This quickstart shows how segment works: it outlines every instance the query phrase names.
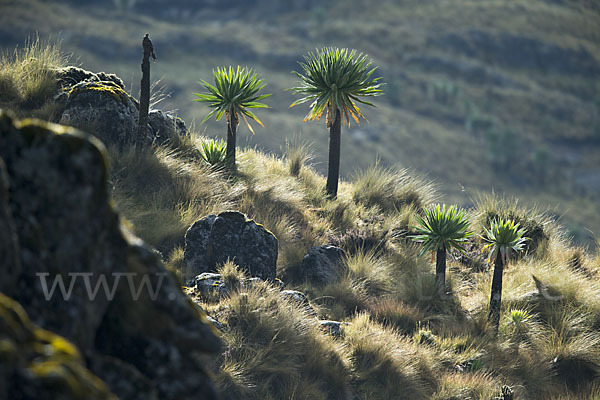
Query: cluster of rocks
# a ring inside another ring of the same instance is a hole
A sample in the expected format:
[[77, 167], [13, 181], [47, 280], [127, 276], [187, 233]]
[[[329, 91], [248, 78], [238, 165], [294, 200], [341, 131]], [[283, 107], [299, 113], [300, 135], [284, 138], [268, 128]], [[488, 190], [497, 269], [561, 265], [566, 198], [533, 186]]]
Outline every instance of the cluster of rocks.
[[[203, 300], [212, 300], [228, 296], [235, 291], [251, 289], [255, 284], [264, 282], [262, 279], [255, 277], [244, 279], [236, 287], [232, 287], [226, 283], [222, 275], [218, 273], [205, 272], [197, 276], [187, 284], [191, 286], [193, 297], [196, 296]], [[308, 317], [318, 317], [318, 314], [313, 305], [305, 294], [299, 291], [295, 290], [284, 289], [284, 283], [276, 278], [280, 290], [279, 295], [284, 299], [301, 307]], [[341, 336], [342, 332], [342, 327], [348, 325], [348, 322], [343, 322], [327, 320], [319, 320], [319, 324], [325, 333], [335, 336]], [[214, 324], [216, 328], [222, 331], [226, 328], [223, 324], [214, 318], [208, 316], [209, 321]]]
[[[278, 251], [278, 242], [274, 235], [261, 225], [249, 219], [242, 213], [235, 211], [229, 211], [214, 215], [210, 215], [197, 221], [187, 230], [185, 238], [184, 261], [188, 270], [195, 276], [207, 272], [216, 272], [217, 266], [232, 261], [250, 276], [268, 280], [275, 280]], [[343, 250], [335, 246], [325, 245], [311, 248], [303, 259], [301, 268], [304, 278], [314, 284], [328, 284], [336, 282], [345, 272], [345, 254]]]
[[[317, 317], [317, 312], [304, 293], [293, 290], [284, 290], [284, 283], [275, 278], [278, 249], [278, 242], [273, 234], [240, 212], [228, 211], [217, 215], [210, 215], [195, 222], [186, 232], [185, 239], [184, 260], [188, 270], [196, 276], [187, 282], [187, 286], [193, 288], [194, 293], [202, 299], [211, 299], [225, 297], [235, 290], [247, 290], [256, 283], [266, 280], [279, 284], [281, 297], [297, 304], [305, 309], [307, 315]], [[345, 254], [342, 249], [329, 245], [312, 247], [303, 259], [301, 267], [304, 279], [318, 285], [330, 284], [339, 280], [346, 271]], [[223, 276], [217, 272], [217, 267], [229, 261], [238, 265], [249, 278], [244, 279], [233, 287], [227, 284]], [[340, 335], [343, 323], [335, 321], [319, 321], [325, 331], [333, 335]], [[215, 322], [219, 329], [223, 328], [220, 323]]]
[[93, 137], [70, 128], [36, 122], [19, 122], [0, 112], [0, 278], [0, 291], [9, 298], [0, 295], [0, 398], [73, 399], [141, 399], [216, 399], [215, 389], [199, 360], [199, 355], [220, 352], [222, 342], [204, 314], [182, 291], [178, 283], [164, 267], [155, 253], [124, 229], [109, 200], [105, 151], [102, 144]]
[[[57, 103], [62, 104], [64, 108], [59, 118], [59, 123], [77, 128], [93, 134], [106, 144], [114, 144], [121, 146], [131, 143], [137, 132], [139, 103], [136, 99], [126, 92], [122, 80], [115, 75], [102, 72], [95, 73], [71, 66], [56, 71], [58, 81], [62, 87], [56, 98]], [[176, 135], [182, 135], [187, 133], [187, 128], [183, 120], [170, 113], [159, 110], [150, 110], [148, 115], [149, 123], [146, 140], [148, 144], [153, 143], [163, 144], [169, 141]]]

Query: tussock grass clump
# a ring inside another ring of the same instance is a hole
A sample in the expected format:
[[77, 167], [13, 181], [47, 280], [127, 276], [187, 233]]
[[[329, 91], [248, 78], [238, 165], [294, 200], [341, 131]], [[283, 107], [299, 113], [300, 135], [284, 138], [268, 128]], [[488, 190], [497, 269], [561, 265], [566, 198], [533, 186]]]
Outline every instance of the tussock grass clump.
[[111, 181], [113, 197], [118, 208], [133, 224], [135, 233], [162, 252], [169, 252], [177, 245], [182, 245], [185, 232], [192, 223], [207, 215], [224, 211], [233, 207], [236, 197], [241, 190], [240, 186], [227, 181], [221, 173], [203, 165], [186, 159], [174, 150], [162, 147], [156, 147], [140, 155], [133, 149], [120, 150], [115, 148], [108, 149], [111, 162]]
[[312, 146], [310, 143], [302, 142], [295, 140], [290, 143], [286, 141], [284, 156], [285, 161], [288, 167], [290, 175], [297, 177], [299, 176], [304, 167], [310, 163], [314, 157], [312, 153]]
[[358, 398], [363, 399], [429, 399], [438, 385], [438, 367], [433, 352], [425, 346], [418, 346], [411, 340], [375, 322], [366, 314], [361, 314], [352, 320], [349, 326], [344, 329], [344, 339], [355, 376], [355, 385]]
[[346, 275], [337, 282], [325, 286], [321, 288], [315, 289], [308, 288], [308, 292], [314, 300], [315, 303], [319, 305], [321, 312], [326, 319], [341, 321], [347, 320], [359, 313], [368, 309], [371, 300], [368, 295], [365, 287], [361, 282], [357, 281]]
[[500, 385], [497, 379], [493, 377], [491, 373], [474, 372], [476, 373], [447, 373], [442, 376], [440, 387], [431, 398], [433, 400], [488, 400], [496, 397], [500, 391]]
[[525, 245], [523, 254], [537, 254], [542, 256], [552, 241], [559, 242], [563, 240], [562, 234], [553, 220], [547, 213], [540, 211], [536, 205], [529, 209], [520, 205], [517, 199], [511, 199], [499, 198], [494, 195], [481, 195], [476, 202], [473, 221], [473, 226], [476, 232], [483, 234], [486, 229], [490, 229], [491, 221], [507, 220], [511, 220], [519, 224], [520, 228], [524, 230], [524, 237], [530, 238]]
[[322, 287], [315, 288], [310, 286], [310, 282], [306, 283], [308, 291], [320, 306], [322, 312], [326, 318], [342, 321], [351, 318], [361, 311], [368, 310], [373, 298], [389, 294], [392, 288], [392, 280], [390, 274], [391, 267], [386, 258], [377, 256], [374, 252], [360, 251], [348, 256], [345, 261], [346, 266], [345, 271], [339, 281]]
[[369, 311], [373, 317], [373, 319], [386, 326], [392, 327], [402, 333], [409, 335], [415, 331], [420, 323], [426, 319], [425, 315], [419, 308], [391, 298], [385, 298], [376, 300], [368, 306]]
[[433, 201], [436, 196], [433, 185], [429, 182], [409, 175], [407, 170], [401, 170], [397, 171], [392, 169], [381, 167], [377, 161], [374, 165], [363, 171], [356, 173], [353, 180], [353, 186], [352, 197], [355, 202], [369, 207], [376, 206], [383, 212], [387, 213], [398, 210], [406, 206], [411, 206], [418, 210], [422, 209]]
[[254, 284], [252, 288], [232, 294], [231, 298], [224, 300], [218, 310], [219, 320], [224, 322], [228, 328], [224, 335], [228, 346], [216, 376], [216, 381], [226, 399], [345, 399], [349, 398], [349, 387], [350, 371], [345, 362], [342, 349], [338, 343], [320, 331], [316, 319], [307, 315], [305, 310], [297, 304], [280, 296], [278, 290], [266, 284]]
[[246, 278], [244, 273], [234, 262], [229, 261], [224, 264], [218, 267], [217, 271], [221, 276], [222, 281], [225, 285], [227, 289], [235, 291], [239, 289], [242, 283]]
[[20, 118], [29, 117], [36, 117], [56, 122], [58, 115], [56, 106], [51, 105], [54, 96], [58, 94], [60, 86], [57, 80], [56, 70], [66, 65], [68, 58], [61, 53], [59, 44], [41, 41], [37, 37], [27, 41], [23, 47], [17, 48], [11, 53], [3, 53], [0, 57], [0, 107], [10, 109], [16, 113]]
[[563, 382], [571, 389], [575, 390], [586, 387], [591, 382], [600, 378], [600, 333], [589, 326], [588, 316], [580, 309], [567, 308], [556, 309], [547, 322], [544, 334], [537, 338], [539, 348], [547, 358], [551, 360], [551, 367], [559, 382]]
[[372, 297], [376, 297], [390, 292], [392, 283], [390, 273], [391, 268], [387, 259], [383, 257], [379, 257], [373, 252], [368, 252], [360, 251], [347, 257], [346, 262], [348, 274], [349, 278], [363, 287], [366, 294]]

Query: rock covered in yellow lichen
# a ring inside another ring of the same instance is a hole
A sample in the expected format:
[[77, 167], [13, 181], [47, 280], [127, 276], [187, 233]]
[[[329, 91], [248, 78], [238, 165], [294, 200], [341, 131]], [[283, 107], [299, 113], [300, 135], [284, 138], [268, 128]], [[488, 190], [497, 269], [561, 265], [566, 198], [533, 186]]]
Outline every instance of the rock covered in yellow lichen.
[[124, 145], [132, 142], [137, 130], [137, 123], [138, 111], [133, 99], [120, 87], [112, 81], [103, 81], [97, 82], [83, 81], [72, 86], [68, 91], [68, 96], [65, 108], [60, 119], [60, 123], [79, 128], [95, 135], [103, 142]]
[[[0, 217], [12, 223], [1, 227], [15, 239], [10, 246], [0, 245], [0, 251], [18, 260], [18, 268], [0, 258], [0, 276], [11, 276], [11, 297], [20, 303], [37, 325], [67, 338], [84, 354], [87, 365], [121, 400], [138, 399], [214, 399], [216, 395], [212, 384], [199, 360], [198, 354], [220, 351], [220, 340], [205, 316], [182, 292], [177, 281], [165, 268], [155, 253], [123, 228], [110, 202], [107, 178], [107, 163], [103, 145], [93, 137], [67, 127], [35, 121], [18, 121], [0, 112], [0, 164], [5, 163], [4, 184], [0, 186]], [[54, 385], [56, 376], [64, 377], [72, 387], [77, 387], [79, 376], [67, 368], [51, 361], [32, 364], [31, 371]], [[48, 349], [68, 354], [75, 359], [78, 353], [70, 344], [47, 338]], [[13, 346], [8, 341], [0, 343], [1, 354], [11, 357]], [[26, 384], [17, 381], [15, 388], [26, 390]], [[52, 399], [76, 399], [66, 396]], [[61, 278], [63, 285], [55, 284]]]
[[87, 369], [81, 356], [73, 344], [61, 337], [37, 327], [30, 322], [25, 312], [18, 303], [0, 294], [0, 399], [80, 400], [117, 400], [103, 382]]

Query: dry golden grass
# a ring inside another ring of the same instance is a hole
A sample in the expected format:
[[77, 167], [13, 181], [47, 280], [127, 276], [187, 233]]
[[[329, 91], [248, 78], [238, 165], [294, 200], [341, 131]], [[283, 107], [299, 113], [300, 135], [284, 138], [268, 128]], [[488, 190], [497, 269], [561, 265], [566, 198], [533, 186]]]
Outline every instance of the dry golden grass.
[[20, 118], [35, 117], [55, 122], [59, 116], [57, 106], [53, 101], [53, 97], [58, 94], [60, 87], [56, 78], [56, 69], [67, 65], [68, 58], [61, 53], [59, 44], [41, 41], [38, 36], [27, 41], [23, 47], [18, 47], [12, 53], [5, 52], [0, 55], [0, 108], [5, 108], [15, 112]]
[[[484, 399], [499, 395], [502, 385], [509, 385], [518, 397], [538, 400], [594, 397], [600, 375], [600, 285], [597, 280], [600, 256], [567, 243], [560, 228], [543, 213], [522, 208], [515, 202], [489, 197], [472, 210], [474, 230], [480, 232], [492, 215], [516, 218], [542, 239], [521, 258], [512, 257], [505, 268], [502, 317], [499, 335], [495, 335], [486, 322], [492, 269], [474, 270], [449, 256], [448, 263], [449, 295], [440, 297], [435, 288], [434, 261], [427, 255], [420, 257], [409, 237], [418, 206], [385, 207], [353, 199], [357, 187], [351, 182], [342, 182], [338, 199], [329, 201], [323, 193], [324, 179], [306, 164], [295, 174], [287, 161], [248, 148], [239, 152], [237, 174], [229, 175], [204, 166], [193, 154], [198, 139], [193, 136], [182, 138], [178, 149], [157, 147], [139, 157], [131, 151], [109, 150], [113, 164], [111, 180], [115, 202], [138, 234], [164, 252], [172, 269], [179, 269], [183, 281], [189, 277], [183, 264], [182, 235], [197, 218], [227, 209], [239, 209], [274, 233], [279, 239], [278, 275], [289, 287], [305, 292], [316, 310], [316, 316], [278, 296], [279, 288], [262, 282], [249, 288], [239, 284], [244, 278], [235, 265], [228, 263], [219, 268], [231, 290], [229, 296], [201, 304], [208, 312], [223, 324], [227, 350], [214, 366], [217, 383], [228, 398], [273, 399], [287, 398], [344, 399], [351, 394], [357, 399]], [[346, 268], [339, 281], [318, 287], [302, 280], [301, 260], [311, 246], [324, 244], [336, 239], [347, 251]], [[319, 328], [317, 318], [345, 321], [340, 338], [332, 338]], [[518, 331], [510, 320], [511, 310], [525, 309], [531, 317]], [[543, 283], [546, 297], [539, 295], [532, 274]], [[473, 251], [480, 251], [484, 243], [475, 238]]]

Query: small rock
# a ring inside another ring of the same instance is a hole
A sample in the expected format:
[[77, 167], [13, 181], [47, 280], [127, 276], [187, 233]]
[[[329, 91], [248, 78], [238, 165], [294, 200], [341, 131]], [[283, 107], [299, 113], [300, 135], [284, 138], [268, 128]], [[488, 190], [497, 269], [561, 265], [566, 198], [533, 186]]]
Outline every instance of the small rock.
[[316, 315], [316, 312], [310, 303], [307, 297], [304, 293], [298, 291], [292, 290], [284, 290], [279, 293], [283, 298], [296, 303], [302, 306], [309, 315]]
[[222, 275], [215, 273], [202, 273], [195, 278], [195, 286], [197, 290], [200, 294], [204, 296], [216, 294], [219, 295], [225, 295], [229, 292], [225, 285], [222, 281]]
[[318, 322], [322, 328], [328, 333], [333, 336], [337, 337], [341, 336], [342, 328], [342, 326], [346, 326], [350, 324], [346, 322], [333, 321], [327, 320], [322, 320]]
[[346, 267], [344, 263], [345, 257], [345, 253], [341, 248], [329, 245], [314, 247], [304, 256], [302, 263], [302, 270], [307, 280], [314, 284], [322, 284], [324, 285], [333, 283], [339, 280]]
[[187, 132], [187, 128], [184, 121], [182, 119], [171, 114], [160, 110], [151, 110], [148, 115], [148, 119], [153, 135], [153, 141], [157, 144], [164, 144], [170, 141], [176, 136], [184, 136]]

